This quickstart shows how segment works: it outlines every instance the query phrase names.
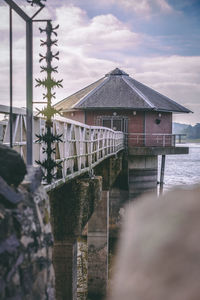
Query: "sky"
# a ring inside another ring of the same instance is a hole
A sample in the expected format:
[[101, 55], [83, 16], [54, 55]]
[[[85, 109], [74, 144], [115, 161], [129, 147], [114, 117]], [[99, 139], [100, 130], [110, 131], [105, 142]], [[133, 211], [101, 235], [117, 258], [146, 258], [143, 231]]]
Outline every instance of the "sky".
[[[46, 6], [38, 15], [37, 19], [50, 18], [55, 26], [59, 23], [58, 36], [58, 46], [53, 49], [60, 52], [59, 61], [55, 61], [54, 66], [58, 65], [59, 72], [55, 77], [63, 80], [63, 89], [56, 89], [56, 98], [53, 103], [57, 102], [104, 76], [108, 72], [117, 67], [123, 70], [135, 79], [165, 95], [194, 112], [190, 114], [174, 114], [174, 121], [181, 123], [194, 124], [200, 121], [200, 0], [103, 0], [99, 1], [91, 0], [48, 0], [43, 2]], [[13, 98], [14, 106], [25, 107], [26, 103], [25, 76], [25, 23], [13, 12]], [[8, 7], [4, 0], [0, 0], [0, 63], [1, 67], [0, 78], [0, 104], [9, 105], [9, 37], [8, 32], [9, 12]], [[34, 23], [34, 78], [43, 78], [44, 74], [40, 72], [39, 53], [45, 54], [45, 48], [40, 46], [40, 39], [45, 39], [45, 35], [40, 33], [38, 27], [44, 27], [44, 23]], [[30, 15], [35, 11], [25, 0], [15, 0], [16, 3]], [[42, 90], [34, 87], [34, 101], [42, 101]], [[37, 103], [34, 107], [41, 107]]]

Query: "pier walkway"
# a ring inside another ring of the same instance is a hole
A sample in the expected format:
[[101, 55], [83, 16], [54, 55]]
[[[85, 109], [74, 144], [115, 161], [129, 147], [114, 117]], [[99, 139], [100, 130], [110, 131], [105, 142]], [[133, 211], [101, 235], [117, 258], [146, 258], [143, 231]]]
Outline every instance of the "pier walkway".
[[[109, 157], [117, 155], [118, 152], [124, 149], [124, 136], [123, 132], [115, 131], [106, 127], [94, 126], [89, 126], [85, 124], [58, 116], [53, 121], [53, 127], [52, 129], [54, 134], [62, 135], [62, 142], [55, 143], [55, 153], [53, 154], [54, 158], [57, 162], [61, 162], [62, 169], [55, 169], [56, 179], [51, 185], [47, 187], [47, 190], [51, 189], [71, 179], [79, 176], [87, 172], [92, 172], [93, 168]], [[13, 110], [13, 148], [22, 155], [22, 156], [26, 162], [26, 113], [25, 109], [15, 108]], [[45, 155], [43, 152], [44, 143], [36, 143], [37, 138], [35, 134], [42, 134], [45, 130], [45, 119], [34, 115], [33, 122], [33, 162], [40, 160], [41, 161], [45, 159]], [[10, 142], [10, 126], [8, 122], [4, 129], [3, 139], [2, 143], [9, 146]], [[0, 113], [9, 113], [9, 106], [0, 105]]]

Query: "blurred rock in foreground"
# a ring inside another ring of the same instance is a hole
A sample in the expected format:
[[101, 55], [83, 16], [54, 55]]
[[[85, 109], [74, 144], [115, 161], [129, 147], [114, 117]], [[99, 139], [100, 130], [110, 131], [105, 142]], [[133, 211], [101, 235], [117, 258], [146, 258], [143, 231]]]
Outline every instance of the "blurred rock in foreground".
[[200, 274], [200, 186], [195, 186], [192, 188], [178, 190], [170, 192], [158, 199], [152, 196], [148, 196], [144, 197], [128, 207], [124, 226], [121, 235], [115, 269], [114, 283], [110, 290], [109, 300], [130, 300], [134, 299], [141, 300], [200, 300], [200, 286], [199, 282]]
[[[8, 184], [18, 185], [13, 182], [9, 182], [0, 177], [0, 299], [30, 300], [35, 299], [39, 300], [54, 299], [54, 273], [52, 265], [52, 244], [53, 242], [50, 223], [50, 217], [48, 196], [43, 188], [40, 184], [40, 177], [38, 170], [31, 172], [31, 180], [27, 177], [25, 181], [20, 185], [18, 190]], [[13, 173], [17, 172], [13, 166]]]
[[0, 176], [5, 180], [8, 185], [12, 185], [16, 187], [21, 183], [24, 178], [25, 174], [27, 173], [26, 166], [21, 156], [21, 155], [11, 148], [6, 146], [2, 144], [0, 144]]

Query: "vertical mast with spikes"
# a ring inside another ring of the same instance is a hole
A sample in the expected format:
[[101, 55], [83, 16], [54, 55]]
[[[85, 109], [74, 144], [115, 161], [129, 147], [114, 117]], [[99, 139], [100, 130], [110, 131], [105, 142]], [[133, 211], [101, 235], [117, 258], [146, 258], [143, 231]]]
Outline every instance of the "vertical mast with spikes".
[[61, 137], [63, 136], [54, 134], [52, 130], [53, 124], [52, 119], [55, 114], [59, 113], [59, 111], [55, 109], [52, 105], [52, 98], [55, 98], [55, 91], [53, 94], [52, 90], [56, 87], [62, 87], [62, 80], [56, 80], [52, 77], [52, 73], [57, 73], [57, 67], [52, 67], [52, 60], [55, 59], [59, 60], [58, 56], [59, 52], [53, 54], [51, 49], [53, 45], [57, 47], [57, 39], [52, 40], [52, 34], [57, 35], [56, 30], [58, 29], [59, 25], [54, 28], [52, 26], [51, 21], [47, 21], [47, 25], [45, 29], [40, 28], [40, 32], [46, 32], [47, 37], [46, 41], [41, 40], [41, 46], [47, 46], [47, 51], [44, 57], [41, 53], [39, 62], [46, 61], [46, 66], [41, 66], [41, 72], [46, 72], [46, 77], [43, 79], [36, 79], [36, 86], [42, 86], [46, 89], [46, 93], [43, 94], [43, 99], [47, 99], [47, 107], [41, 110], [39, 110], [39, 114], [42, 114], [46, 119], [46, 132], [41, 135], [36, 135], [38, 139], [37, 142], [43, 142], [47, 145], [43, 148], [43, 152], [47, 155], [45, 160], [41, 162], [42, 161], [37, 161], [38, 164], [42, 166], [45, 171], [45, 179], [49, 185], [56, 176], [53, 172], [56, 167], [61, 169], [61, 164], [56, 162], [52, 157], [52, 154], [55, 154], [55, 149], [52, 145], [56, 142], [62, 142]]

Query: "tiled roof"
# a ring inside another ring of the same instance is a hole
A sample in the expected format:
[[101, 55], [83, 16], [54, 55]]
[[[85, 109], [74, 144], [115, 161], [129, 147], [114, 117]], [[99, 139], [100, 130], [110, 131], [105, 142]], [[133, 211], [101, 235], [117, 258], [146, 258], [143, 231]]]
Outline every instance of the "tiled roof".
[[74, 106], [79, 103], [79, 101], [85, 97], [89, 92], [93, 90], [101, 84], [106, 78], [104, 77], [82, 89], [68, 97], [55, 104], [56, 109], [62, 109], [64, 112], [64, 110], [73, 109]]
[[132, 78], [126, 73], [117, 68], [109, 73], [104, 77], [83, 89], [72, 95], [63, 100], [54, 106], [58, 109], [66, 110], [69, 109], [85, 109], [83, 110], [92, 109], [124, 109], [147, 110], [167, 111], [172, 112], [178, 112], [187, 113], [191, 111], [182, 106], [174, 101], [152, 89], [146, 86]]

